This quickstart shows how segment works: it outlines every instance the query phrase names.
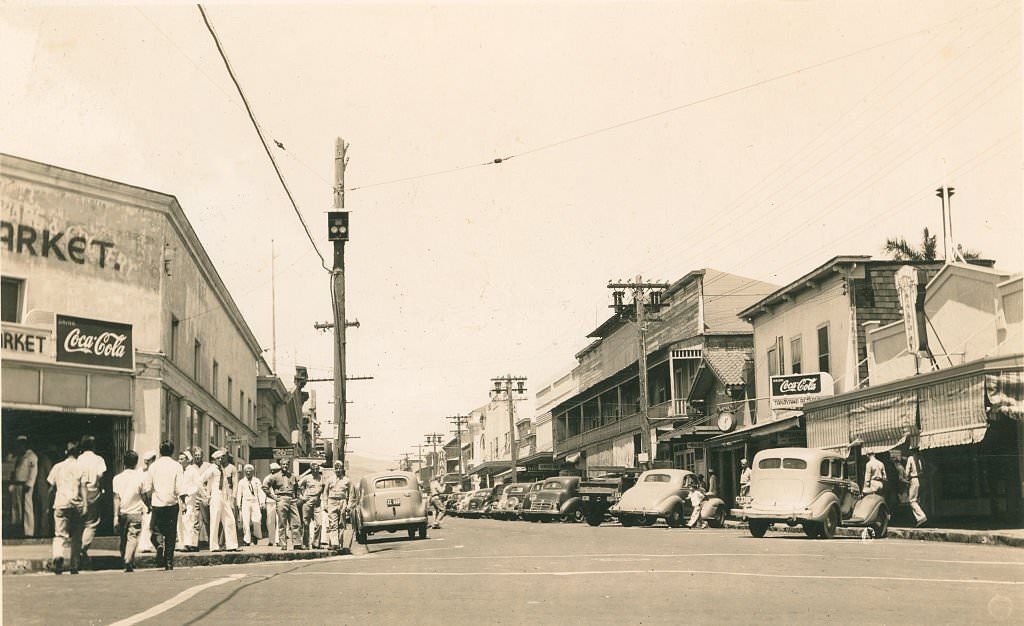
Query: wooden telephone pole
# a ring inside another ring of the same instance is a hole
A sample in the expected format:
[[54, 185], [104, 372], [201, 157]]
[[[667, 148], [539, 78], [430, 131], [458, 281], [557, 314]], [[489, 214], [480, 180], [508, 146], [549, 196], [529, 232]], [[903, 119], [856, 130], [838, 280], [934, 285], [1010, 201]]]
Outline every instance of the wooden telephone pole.
[[459, 450], [459, 467], [460, 481], [465, 472], [462, 441], [463, 425], [469, 424], [468, 423], [469, 416], [464, 415], [446, 416], [447, 420], [454, 422], [456, 426], [457, 442]]
[[526, 377], [508, 375], [502, 377], [492, 378], [493, 388], [491, 392], [495, 398], [502, 393], [506, 394], [508, 413], [511, 460], [511, 483], [518, 482], [517, 464], [518, 460], [518, 439], [515, 426], [514, 411], [514, 400], [513, 393], [525, 394], [526, 390], [524, 386], [526, 381]]
[[348, 161], [347, 151], [348, 145], [340, 136], [336, 141], [334, 162], [335, 166], [335, 183], [333, 197], [333, 209], [328, 218], [328, 238], [333, 242], [334, 250], [332, 276], [332, 303], [334, 321], [335, 357], [333, 376], [334, 406], [334, 417], [337, 428], [337, 438], [334, 443], [335, 457], [344, 464], [346, 457], [346, 421], [347, 417], [346, 386], [346, 331], [347, 327], [345, 313], [345, 271], [344, 258], [345, 244], [348, 239], [348, 213], [344, 211], [345, 205], [345, 171]]

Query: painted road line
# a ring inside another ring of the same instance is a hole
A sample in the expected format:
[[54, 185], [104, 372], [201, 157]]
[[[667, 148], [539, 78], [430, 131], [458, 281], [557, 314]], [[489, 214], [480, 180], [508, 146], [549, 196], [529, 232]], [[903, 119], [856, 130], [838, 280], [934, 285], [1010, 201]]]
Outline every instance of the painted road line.
[[[800, 553], [780, 554], [758, 553], [737, 553], [731, 552], [729, 553], [604, 553], [580, 554], [544, 555], [468, 555], [437, 557], [425, 557], [419, 560], [507, 560], [532, 559], [602, 559], [623, 557], [624, 558], [679, 558], [702, 557], [762, 557], [769, 556], [773, 558], [799, 558], [804, 557], [825, 558], [824, 554], [804, 554]], [[389, 560], [405, 560], [401, 557], [404, 553], [393, 553], [387, 558], [377, 559], [382, 561]]]
[[143, 612], [134, 615], [114, 623], [110, 626], [130, 626], [159, 615], [191, 598], [203, 590], [238, 580], [245, 577], [245, 574], [236, 574], [191, 587], [179, 593], [173, 597]]
[[710, 575], [807, 580], [863, 581], [878, 582], [898, 582], [1017, 586], [1024, 585], [1024, 581], [1004, 581], [994, 580], [872, 576], [828, 575], [800, 575], [721, 571], [713, 570], [643, 569], [639, 570], [600, 570], [578, 571], [536, 572], [501, 572], [487, 571], [465, 572], [309, 572], [285, 574], [289, 576], [318, 575], [335, 576], [380, 577], [470, 577], [486, 576], [527, 577], [550, 576], [559, 577], [633, 575], [643, 574], [652, 575], [676, 574], [681, 575]]

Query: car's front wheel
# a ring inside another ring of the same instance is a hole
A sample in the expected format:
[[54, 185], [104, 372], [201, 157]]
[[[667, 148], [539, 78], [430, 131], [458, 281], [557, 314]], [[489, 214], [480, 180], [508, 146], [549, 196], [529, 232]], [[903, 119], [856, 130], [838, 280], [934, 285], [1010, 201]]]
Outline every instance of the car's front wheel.
[[752, 536], [756, 538], [760, 538], [764, 537], [770, 525], [770, 522], [763, 520], [749, 520], [749, 531]]
[[603, 515], [591, 514], [586, 517], [586, 521], [588, 525], [596, 527], [596, 526], [600, 526], [603, 521]]
[[823, 539], [832, 539], [835, 535], [839, 522], [839, 514], [835, 507], [828, 508], [829, 509], [820, 525], [820, 530], [819, 537]]
[[719, 509], [712, 519], [708, 520], [708, 524], [713, 528], [720, 528], [724, 527], [726, 519], [726, 513], [724, 509]]
[[684, 514], [681, 505], [676, 505], [669, 510], [666, 516], [666, 522], [670, 528], [680, 528], [683, 524], [683, 518]]

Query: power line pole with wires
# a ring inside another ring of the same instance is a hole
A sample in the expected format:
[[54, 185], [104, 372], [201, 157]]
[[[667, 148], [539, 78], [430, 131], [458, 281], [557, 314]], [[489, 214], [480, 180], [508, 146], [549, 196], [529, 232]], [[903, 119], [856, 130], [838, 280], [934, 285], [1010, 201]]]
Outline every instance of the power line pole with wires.
[[348, 161], [347, 151], [348, 145], [340, 136], [336, 141], [334, 162], [335, 166], [335, 184], [333, 196], [333, 211], [328, 212], [328, 239], [332, 241], [334, 250], [331, 289], [334, 322], [333, 327], [335, 339], [333, 382], [334, 400], [334, 416], [337, 427], [337, 438], [335, 442], [335, 459], [340, 460], [344, 466], [346, 455], [346, 421], [347, 417], [346, 388], [346, 331], [347, 327], [345, 313], [345, 269], [344, 260], [345, 244], [349, 238], [349, 215], [345, 209], [345, 171]]
[[634, 308], [633, 315], [638, 334], [639, 359], [638, 360], [641, 427], [642, 431], [639, 464], [645, 468], [650, 468], [656, 451], [651, 451], [651, 430], [650, 426], [647, 373], [647, 346], [646, 339], [648, 328], [648, 321], [657, 321], [657, 317], [650, 317], [647, 313], [657, 313], [661, 306], [661, 291], [668, 288], [669, 284], [665, 282], [645, 282], [639, 274], [633, 281], [608, 282], [607, 287], [613, 290], [613, 304], [609, 306], [618, 314], [628, 319], [630, 307], [623, 302], [624, 290], [632, 291]]
[[518, 459], [518, 439], [516, 435], [514, 412], [514, 393], [525, 394], [525, 387], [526, 377], [520, 376], [513, 376], [509, 374], [503, 377], [491, 378], [494, 386], [490, 393], [496, 398], [503, 393], [506, 395], [508, 410], [509, 432], [511, 459], [511, 483], [518, 483], [517, 467]]
[[463, 415], [447, 416], [446, 420], [453, 421], [456, 427], [457, 443], [459, 451], [459, 469], [460, 481], [465, 472], [462, 442], [463, 425], [468, 425], [469, 416]]
[[431, 476], [432, 480], [437, 478], [439, 474], [439, 459], [437, 451], [437, 444], [443, 444], [443, 434], [435, 432], [433, 433], [428, 433], [426, 436], [427, 443], [432, 444], [432, 450], [433, 460], [431, 465], [432, 469]]

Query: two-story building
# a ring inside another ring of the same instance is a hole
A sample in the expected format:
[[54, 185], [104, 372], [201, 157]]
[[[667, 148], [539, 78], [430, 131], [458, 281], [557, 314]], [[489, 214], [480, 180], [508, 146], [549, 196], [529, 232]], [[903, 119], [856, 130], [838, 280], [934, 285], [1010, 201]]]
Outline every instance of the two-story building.
[[96, 437], [97, 451], [107, 462], [105, 520], [110, 522], [110, 478], [122, 469], [123, 452], [155, 450], [165, 438], [181, 446], [226, 447], [238, 458], [246, 458], [255, 438], [258, 365], [261, 349], [174, 196], [8, 155], [0, 155], [0, 257], [2, 261], [2, 397], [4, 454], [17, 435], [26, 435], [44, 465], [59, 461], [67, 443], [88, 434]]
[[[637, 467], [642, 437], [649, 437], [656, 464], [675, 464], [702, 472], [705, 466], [702, 442], [707, 435], [706, 429], [684, 435], [680, 430], [709, 419], [708, 396], [717, 383], [705, 383], [703, 369], [709, 370], [729, 397], [744, 397], [742, 373], [752, 345], [750, 324], [736, 316], [738, 312], [777, 288], [771, 284], [711, 269], [693, 270], [661, 292], [657, 303], [647, 304], [652, 316], [646, 336], [648, 401], [651, 430], [643, 433], [639, 376], [640, 343], [635, 322], [627, 316], [615, 314], [587, 336], [595, 340], [576, 355], [578, 365], [571, 371], [573, 392], [552, 407], [555, 459], [581, 471], [594, 466]], [[671, 435], [660, 447], [655, 439], [658, 427]], [[697, 396], [690, 396], [696, 380], [698, 384]]]
[[[1021, 277], [989, 267], [950, 262], [926, 283], [915, 280], [914, 272], [904, 273], [903, 317], [889, 323], [865, 324], [869, 386], [810, 403], [805, 407], [808, 445], [843, 450], [863, 468], [863, 454], [874, 453], [888, 466], [891, 479], [898, 474], [893, 463], [915, 449], [924, 466], [921, 491], [923, 504], [931, 520], [1015, 527], [1024, 526], [1024, 464], [1024, 342], [1022, 324], [1024, 283]], [[889, 500], [898, 508], [899, 483], [890, 480]], [[911, 297], [922, 286], [923, 298]]]

